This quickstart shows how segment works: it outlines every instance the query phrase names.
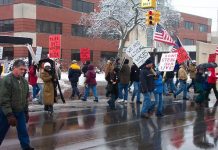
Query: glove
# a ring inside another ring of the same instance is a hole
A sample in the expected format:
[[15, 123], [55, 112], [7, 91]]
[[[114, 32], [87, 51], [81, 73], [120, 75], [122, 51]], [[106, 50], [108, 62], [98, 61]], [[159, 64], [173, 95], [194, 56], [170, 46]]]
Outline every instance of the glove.
[[29, 120], [29, 113], [27, 112], [25, 112], [25, 116], [26, 122], [27, 124]]
[[17, 124], [17, 118], [16, 120], [15, 116], [11, 113], [7, 115], [7, 118], [9, 125], [14, 126], [18, 125]]

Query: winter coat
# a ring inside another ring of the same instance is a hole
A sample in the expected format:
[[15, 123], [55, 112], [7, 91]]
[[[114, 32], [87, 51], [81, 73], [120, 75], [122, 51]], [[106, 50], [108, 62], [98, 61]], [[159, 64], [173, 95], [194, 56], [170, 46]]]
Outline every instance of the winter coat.
[[122, 84], [129, 84], [130, 80], [130, 66], [129, 68], [128, 64], [124, 64], [121, 69], [119, 75], [121, 85]]
[[208, 71], [210, 71], [208, 78], [208, 80], [207, 80], [209, 84], [216, 84], [217, 76], [216, 78], [215, 68], [208, 68]]
[[130, 75], [131, 73], [130, 78], [131, 82], [135, 82], [133, 81], [138, 82], [139, 82], [140, 69], [135, 65], [132, 65], [131, 70], [131, 71]]
[[78, 64], [74, 63], [75, 64], [71, 64], [71, 65], [68, 72], [68, 78], [71, 83], [77, 83], [79, 80], [80, 75], [81, 77], [81, 73], [80, 66]]
[[90, 64], [88, 67], [88, 70], [86, 74], [85, 73], [86, 79], [85, 83], [89, 85], [93, 85], [93, 86], [97, 85], [96, 78], [96, 73], [94, 69], [94, 66]]
[[166, 72], [166, 80], [169, 79], [173, 79], [174, 77], [174, 71], [168, 71], [170, 72]]
[[[111, 89], [110, 88], [111, 94], [115, 94], [113, 95], [118, 96], [118, 89], [119, 77], [117, 73], [112, 72], [111, 74], [110, 72], [110, 80], [109, 84]], [[116, 84], [113, 84], [113, 82], [116, 82]]]
[[196, 77], [196, 65], [192, 64], [191, 63], [188, 69], [190, 74], [190, 78], [193, 79], [197, 78]]
[[35, 86], [37, 83], [36, 68], [34, 65], [33, 65], [32, 64], [29, 68], [29, 84], [33, 86]]
[[41, 74], [41, 77], [44, 82], [43, 96], [44, 104], [45, 105], [53, 105], [54, 101], [54, 86], [52, 77], [47, 71], [43, 71]]
[[187, 74], [186, 70], [185, 70], [183, 65], [181, 65], [179, 70], [178, 73], [178, 78], [181, 80], [186, 81], [188, 77]]
[[0, 85], [0, 107], [5, 115], [9, 114], [10, 113], [15, 112], [28, 111], [28, 101], [29, 89], [28, 82], [22, 77], [18, 78], [13, 75], [14, 74], [10, 74], [6, 76], [0, 81], [1, 82]]
[[84, 75], [84, 77], [87, 71], [88, 71], [88, 67], [90, 64], [90, 62], [86, 62], [86, 65], [85, 63], [82, 69], [82, 71]]
[[114, 67], [112, 62], [111, 62], [107, 64], [106, 63], [105, 72], [105, 78], [107, 81], [107, 77], [108, 73], [111, 73], [113, 71]]
[[163, 85], [162, 80], [163, 80], [161, 75], [159, 75], [161, 74], [157, 75], [157, 79], [154, 80], [155, 87], [154, 92], [154, 93], [159, 94], [163, 93]]
[[150, 69], [149, 68], [145, 68], [141, 70], [140, 73], [141, 90], [142, 93], [153, 92], [155, 87], [154, 86], [154, 75]]

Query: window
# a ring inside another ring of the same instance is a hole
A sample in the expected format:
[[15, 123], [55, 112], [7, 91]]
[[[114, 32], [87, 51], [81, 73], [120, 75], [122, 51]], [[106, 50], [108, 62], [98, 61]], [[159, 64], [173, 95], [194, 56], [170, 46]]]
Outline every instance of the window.
[[0, 32], [5, 32], [14, 31], [14, 21], [12, 20], [0, 20]]
[[194, 23], [193, 22], [185, 21], [184, 24], [185, 29], [192, 30], [193, 32], [194, 28]]
[[183, 41], [183, 44], [186, 45], [194, 45], [195, 43], [193, 39], [186, 39], [186, 37]]
[[82, 12], [89, 13], [94, 11], [94, 4], [89, 2], [87, 2], [80, 0], [72, 0], [72, 9], [77, 11]]
[[104, 51], [102, 52], [101, 53], [101, 58], [108, 60], [112, 57], [115, 59], [117, 56], [117, 52], [112, 52]]
[[45, 21], [37, 20], [37, 32], [44, 33], [59, 34], [63, 33], [62, 32], [62, 24], [57, 22], [53, 22]]
[[[80, 61], [80, 50], [76, 49], [72, 49], [74, 50], [71, 50], [71, 60], [75, 60]], [[90, 58], [92, 62], [93, 60], [93, 52], [91, 49], [90, 54]]]
[[62, 5], [62, 0], [38, 0], [35, 2], [39, 5], [43, 5], [45, 6], [52, 7], [61, 8], [63, 4]]
[[2, 59], [6, 59], [11, 60], [14, 58], [14, 51], [13, 47], [3, 47], [3, 55]]
[[202, 32], [208, 32], [208, 26], [203, 24], [199, 24], [199, 31]]
[[74, 24], [73, 26], [72, 24], [72, 35], [75, 36], [79, 36], [86, 37], [87, 36], [86, 31], [86, 30], [85, 26], [78, 25]]
[[14, 1], [15, 0], [0, 0], [0, 5], [12, 4]]

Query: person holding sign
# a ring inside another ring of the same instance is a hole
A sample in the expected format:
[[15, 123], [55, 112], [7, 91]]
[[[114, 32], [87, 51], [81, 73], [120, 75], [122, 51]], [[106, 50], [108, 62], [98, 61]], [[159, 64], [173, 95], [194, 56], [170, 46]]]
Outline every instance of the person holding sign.
[[180, 82], [179, 90], [176, 90], [178, 91], [174, 93], [174, 97], [176, 100], [176, 96], [180, 94], [182, 91], [183, 93], [183, 100], [188, 100], [187, 95], [187, 80], [188, 78], [187, 73], [185, 68], [185, 64], [184, 63], [180, 65], [180, 70], [179, 68], [178, 74], [179, 84]]
[[151, 94], [154, 90], [155, 88], [154, 79], [154, 75], [151, 69], [153, 65], [152, 61], [149, 59], [147, 60], [146, 60], [144, 68], [140, 71], [140, 79], [139, 77], [141, 84], [141, 91], [144, 97], [143, 106], [142, 105], [141, 116], [143, 118], [149, 118], [149, 113], [153, 111], [155, 104], [151, 102]]

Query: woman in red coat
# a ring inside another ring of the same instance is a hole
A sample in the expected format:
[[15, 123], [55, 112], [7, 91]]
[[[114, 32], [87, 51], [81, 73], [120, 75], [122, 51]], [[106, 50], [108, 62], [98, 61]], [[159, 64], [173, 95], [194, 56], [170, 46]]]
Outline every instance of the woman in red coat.
[[216, 86], [217, 76], [216, 78], [215, 68], [208, 68], [209, 73], [208, 76], [208, 89], [206, 93], [206, 100], [209, 100], [209, 95], [212, 88], [213, 90], [217, 100], [215, 105], [217, 106], [218, 104], [218, 92]]
[[38, 100], [36, 97], [40, 89], [39, 88], [37, 83], [36, 68], [38, 68], [34, 65], [31, 65], [29, 68], [29, 83], [33, 88], [33, 99], [34, 101]]

